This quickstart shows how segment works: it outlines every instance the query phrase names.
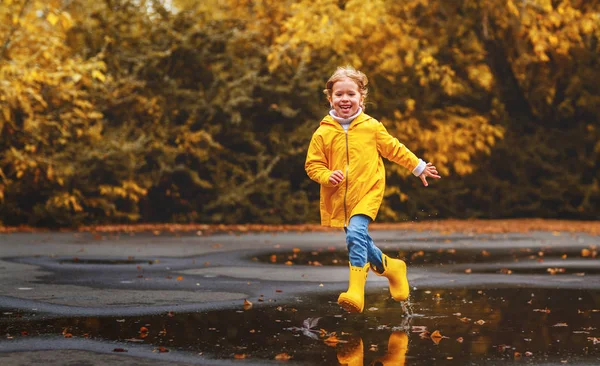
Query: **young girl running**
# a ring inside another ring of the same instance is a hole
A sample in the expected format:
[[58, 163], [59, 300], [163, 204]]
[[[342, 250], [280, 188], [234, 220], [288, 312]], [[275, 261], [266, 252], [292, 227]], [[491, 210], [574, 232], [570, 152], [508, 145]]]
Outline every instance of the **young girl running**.
[[385, 187], [385, 171], [382, 157], [405, 167], [422, 180], [424, 185], [428, 186], [427, 178], [440, 178], [436, 167], [418, 158], [400, 142], [389, 134], [383, 124], [363, 112], [364, 102], [367, 96], [367, 76], [351, 67], [339, 67], [326, 83], [325, 93], [332, 109], [323, 119], [312, 137], [308, 150], [305, 166], [308, 176], [321, 185], [320, 194], [321, 225], [345, 228], [350, 265], [349, 288], [338, 297], [338, 304], [349, 312], [362, 312], [364, 307], [364, 288], [369, 267], [377, 274], [388, 278], [391, 295], [396, 301], [406, 300], [410, 292], [406, 274], [406, 265], [403, 260], [390, 258], [375, 246], [368, 232], [368, 224], [375, 219], [383, 198]]

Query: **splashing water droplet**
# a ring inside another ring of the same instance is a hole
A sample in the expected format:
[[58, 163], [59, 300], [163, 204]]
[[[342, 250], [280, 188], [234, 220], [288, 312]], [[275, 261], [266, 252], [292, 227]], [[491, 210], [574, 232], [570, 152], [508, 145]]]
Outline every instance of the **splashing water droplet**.
[[414, 312], [411, 301], [409, 300], [411, 299], [410, 296], [404, 301], [402, 301], [400, 302], [403, 312], [404, 312], [406, 317], [412, 317], [414, 313]]

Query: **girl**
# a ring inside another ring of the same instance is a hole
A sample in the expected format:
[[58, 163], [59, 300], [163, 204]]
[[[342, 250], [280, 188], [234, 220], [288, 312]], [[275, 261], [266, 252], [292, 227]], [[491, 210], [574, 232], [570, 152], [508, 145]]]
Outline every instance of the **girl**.
[[364, 305], [364, 288], [369, 267], [378, 275], [387, 277], [392, 298], [398, 301], [407, 300], [409, 293], [405, 262], [388, 257], [375, 246], [368, 232], [368, 224], [374, 220], [381, 204], [385, 188], [385, 172], [382, 156], [407, 168], [427, 186], [427, 177], [440, 179], [436, 167], [417, 158], [410, 150], [389, 134], [381, 123], [363, 112], [368, 80], [364, 74], [351, 67], [339, 67], [327, 82], [324, 90], [331, 107], [329, 114], [322, 121], [312, 137], [308, 150], [305, 166], [308, 176], [321, 185], [320, 196], [321, 225], [345, 228], [350, 265], [349, 288], [338, 297], [338, 304], [349, 312], [362, 312]]

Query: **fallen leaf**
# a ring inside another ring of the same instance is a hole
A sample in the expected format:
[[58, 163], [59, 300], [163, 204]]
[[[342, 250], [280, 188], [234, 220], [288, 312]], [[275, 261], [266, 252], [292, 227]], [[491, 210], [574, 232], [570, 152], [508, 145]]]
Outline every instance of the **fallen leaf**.
[[252, 302], [251, 302], [246, 299], [245, 298], [243, 306], [244, 310], [249, 310], [252, 306], [253, 305]]
[[183, 277], [181, 276], [179, 276], [175, 279], [178, 281], [182, 281], [183, 279]]
[[275, 360], [284, 361], [286, 361], [292, 358], [293, 357], [286, 353], [280, 353], [275, 356]]
[[149, 329], [147, 327], [143, 326], [140, 328], [140, 332], [144, 333], [149, 331]]
[[463, 337], [460, 337], [456, 339], [457, 342], [462, 343], [463, 343], [464, 340]]
[[125, 349], [121, 348], [115, 348], [114, 347], [113, 352], [129, 352]]
[[307, 329], [311, 329], [315, 328], [318, 324], [318, 323], [321, 318], [322, 317], [317, 317], [315, 318], [308, 318], [303, 321], [303, 328]]
[[566, 323], [556, 323], [558, 324], [554, 324], [553, 327], [568, 327], [568, 324]]
[[234, 358], [237, 359], [243, 359], [247, 358], [247, 355], [245, 354], [236, 354], [238, 353], [234, 354]]
[[475, 322], [476, 324], [481, 325], [485, 324], [485, 321], [483, 320], [479, 320]]
[[430, 337], [433, 342], [437, 345], [442, 340], [440, 339], [444, 338], [438, 330], [435, 330], [431, 335]]
[[337, 336], [333, 335], [325, 339], [324, 340], [325, 344], [329, 346], [335, 347], [340, 341]]
[[426, 331], [427, 329], [427, 327], [425, 326], [412, 326], [411, 329], [412, 332], [415, 333], [413, 332], [421, 333]]
[[550, 309], [546, 308], [544, 309], [535, 309], [532, 311], [537, 312], [550, 313], [551, 311]]

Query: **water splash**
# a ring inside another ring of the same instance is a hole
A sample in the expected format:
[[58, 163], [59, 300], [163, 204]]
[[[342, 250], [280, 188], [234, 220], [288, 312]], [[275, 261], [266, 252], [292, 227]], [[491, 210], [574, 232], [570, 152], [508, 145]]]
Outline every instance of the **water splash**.
[[406, 318], [410, 318], [413, 317], [414, 313], [414, 310], [411, 301], [410, 302], [411, 298], [409, 294], [409, 297], [404, 301], [402, 301], [400, 302], [401, 306]]

